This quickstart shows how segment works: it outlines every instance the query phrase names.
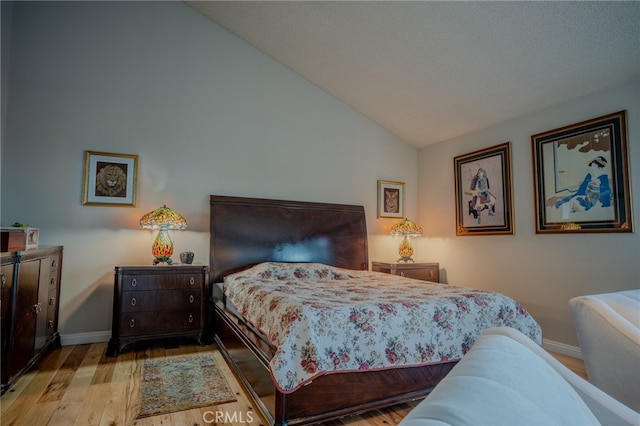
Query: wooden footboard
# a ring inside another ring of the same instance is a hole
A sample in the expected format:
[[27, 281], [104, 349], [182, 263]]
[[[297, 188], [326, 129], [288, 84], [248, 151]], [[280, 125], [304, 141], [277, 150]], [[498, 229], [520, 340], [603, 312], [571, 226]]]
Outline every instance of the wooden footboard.
[[268, 369], [268, 364], [273, 352], [272, 348], [249, 327], [225, 309], [221, 302], [217, 302], [214, 309], [216, 340], [222, 353], [246, 391], [269, 424], [274, 425], [297, 425], [312, 424], [421, 398], [427, 395], [433, 388], [454, 366], [455, 362], [434, 365], [365, 372], [331, 374], [319, 377], [291, 394], [284, 394], [278, 391], [273, 382]]

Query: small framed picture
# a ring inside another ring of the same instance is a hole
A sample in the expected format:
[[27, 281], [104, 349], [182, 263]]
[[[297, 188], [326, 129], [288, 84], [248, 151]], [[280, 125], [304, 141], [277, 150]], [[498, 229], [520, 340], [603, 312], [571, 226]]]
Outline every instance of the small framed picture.
[[135, 206], [136, 196], [137, 162], [138, 156], [134, 155], [107, 153], [103, 152], [85, 151], [85, 158], [83, 205], [116, 206]]
[[32, 249], [36, 249], [38, 248], [39, 240], [39, 229], [37, 228], [26, 228], [26, 240], [25, 247], [27, 250]]
[[378, 186], [377, 199], [378, 201], [377, 218], [404, 218], [405, 188], [405, 183], [392, 181], [380, 180], [377, 181]]
[[460, 156], [454, 157], [454, 165], [456, 200], [456, 236], [481, 235], [513, 234], [513, 217], [511, 171], [511, 143], [508, 142]]
[[536, 205], [536, 233], [633, 232], [627, 149], [626, 110], [531, 136], [534, 161], [534, 177]]

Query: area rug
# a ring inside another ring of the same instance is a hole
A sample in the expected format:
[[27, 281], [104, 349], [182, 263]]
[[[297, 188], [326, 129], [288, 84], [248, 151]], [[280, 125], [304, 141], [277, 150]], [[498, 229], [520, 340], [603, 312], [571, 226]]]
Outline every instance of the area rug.
[[180, 356], [161, 359], [148, 359], [141, 362], [140, 391], [139, 396], [140, 406], [140, 411], [137, 418], [141, 418], [196, 408], [216, 405], [236, 400], [225, 378], [217, 367], [211, 354], [205, 353], [194, 355]]

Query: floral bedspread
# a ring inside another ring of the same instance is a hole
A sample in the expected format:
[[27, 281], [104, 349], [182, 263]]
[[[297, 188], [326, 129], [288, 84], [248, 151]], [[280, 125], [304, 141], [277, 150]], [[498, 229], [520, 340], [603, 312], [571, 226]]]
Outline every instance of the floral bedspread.
[[266, 336], [276, 352], [270, 363], [270, 370], [276, 384], [282, 392], [289, 393], [320, 375], [331, 373], [393, 368], [458, 360], [466, 353], [486, 328], [504, 326], [516, 328], [541, 345], [541, 329], [524, 308], [512, 299], [499, 293], [416, 280], [377, 272], [349, 270], [315, 263], [262, 263], [252, 268], [226, 277], [223, 286], [227, 298], [243, 317]]

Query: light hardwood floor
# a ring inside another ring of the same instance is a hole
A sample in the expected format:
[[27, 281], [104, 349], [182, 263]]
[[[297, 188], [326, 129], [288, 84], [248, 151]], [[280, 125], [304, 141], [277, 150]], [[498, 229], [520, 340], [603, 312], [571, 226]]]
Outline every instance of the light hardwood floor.
[[[1, 426], [45, 426], [122, 426], [126, 425], [147, 426], [153, 425], [172, 426], [183, 426], [235, 424], [254, 426], [263, 425], [265, 421], [260, 418], [215, 345], [201, 346], [185, 341], [174, 341], [127, 348], [116, 358], [106, 356], [106, 343], [67, 346], [51, 351], [38, 363], [37, 367], [18, 380], [0, 399], [1, 413], [0, 422]], [[143, 359], [167, 357], [197, 352], [212, 352], [218, 365], [236, 396], [237, 402], [135, 420], [138, 409], [139, 373], [139, 361]], [[418, 402], [413, 402], [337, 420], [326, 424], [332, 426], [396, 425]], [[562, 362], [577, 373], [586, 378], [583, 361], [561, 355], [553, 354]], [[210, 422], [218, 412], [219, 419], [228, 419], [215, 423]], [[234, 416], [237, 422], [229, 422]]]

